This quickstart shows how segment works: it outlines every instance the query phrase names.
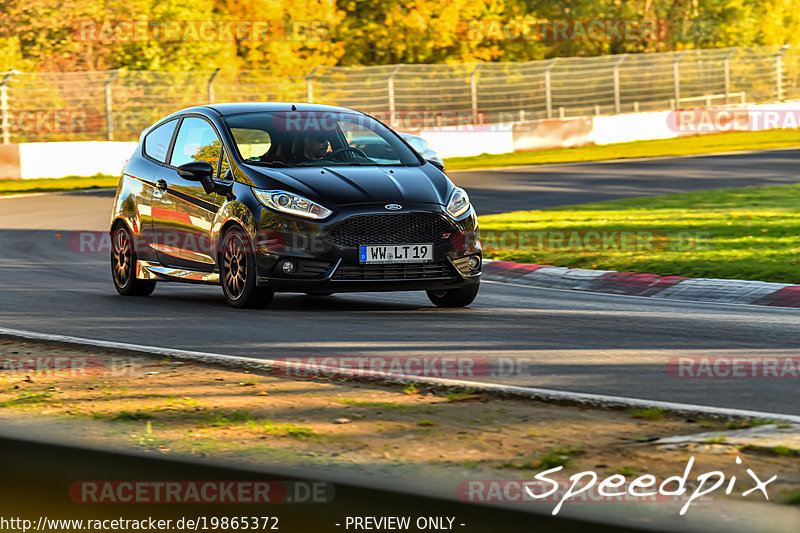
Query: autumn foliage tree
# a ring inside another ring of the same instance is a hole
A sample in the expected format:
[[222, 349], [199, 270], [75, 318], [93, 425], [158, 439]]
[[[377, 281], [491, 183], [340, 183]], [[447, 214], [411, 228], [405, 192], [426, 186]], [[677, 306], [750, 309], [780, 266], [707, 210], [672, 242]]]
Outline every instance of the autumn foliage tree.
[[[318, 65], [360, 65], [489, 61], [520, 61], [559, 56], [574, 56], [754, 45], [800, 45], [800, 17], [794, 0], [519, 0], [279, 0], [0, 0], [0, 70], [74, 71], [124, 68], [173, 71], [228, 69], [232, 71], [262, 69], [279, 76], [304, 75]], [[469, 27], [490, 21], [563, 20], [594, 20], [599, 19], [664, 20], [668, 31], [655, 40], [519, 39], [469, 34]], [[93, 34], [87, 28], [116, 28], [127, 20], [153, 24], [172, 21], [261, 21], [270, 23], [271, 31], [262, 39], [142, 39], [116, 38], [113, 32]]]

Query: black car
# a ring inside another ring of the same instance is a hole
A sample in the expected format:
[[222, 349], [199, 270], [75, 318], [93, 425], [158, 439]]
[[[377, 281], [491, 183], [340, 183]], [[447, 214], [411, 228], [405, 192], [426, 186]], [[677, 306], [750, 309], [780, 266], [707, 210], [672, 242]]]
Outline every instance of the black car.
[[[425, 160], [390, 128], [364, 113], [333, 106], [279, 103], [232, 103], [192, 107], [165, 117], [143, 132], [138, 147], [125, 167], [117, 191], [111, 224], [113, 281], [121, 295], [150, 295], [159, 281], [221, 284], [226, 300], [235, 307], [263, 307], [279, 291], [326, 295], [338, 292], [426, 290], [431, 302], [444, 308], [470, 305], [479, 290], [481, 254], [476, 215], [465, 192], [447, 178], [439, 162]], [[385, 145], [378, 160], [349, 143], [356, 137]]]

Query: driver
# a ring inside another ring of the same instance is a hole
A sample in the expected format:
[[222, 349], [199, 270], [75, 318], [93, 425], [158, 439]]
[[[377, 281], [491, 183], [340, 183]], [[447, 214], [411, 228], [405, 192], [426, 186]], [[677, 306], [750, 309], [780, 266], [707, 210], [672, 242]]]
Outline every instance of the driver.
[[321, 133], [309, 133], [295, 140], [293, 154], [297, 162], [319, 160], [323, 159], [329, 148], [330, 142], [326, 135]]

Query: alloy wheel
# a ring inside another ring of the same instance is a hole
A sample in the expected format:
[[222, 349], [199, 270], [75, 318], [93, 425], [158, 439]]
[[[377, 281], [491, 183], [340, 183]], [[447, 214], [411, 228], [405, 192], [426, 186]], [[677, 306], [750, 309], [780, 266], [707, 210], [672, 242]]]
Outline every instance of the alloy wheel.
[[131, 240], [127, 232], [122, 227], [115, 232], [113, 246], [113, 273], [117, 284], [121, 287], [126, 287], [131, 277], [132, 263], [132, 245]]
[[223, 269], [225, 289], [231, 299], [236, 300], [240, 298], [245, 290], [247, 261], [246, 257], [244, 244], [240, 236], [235, 233], [231, 233], [226, 241], [223, 250]]

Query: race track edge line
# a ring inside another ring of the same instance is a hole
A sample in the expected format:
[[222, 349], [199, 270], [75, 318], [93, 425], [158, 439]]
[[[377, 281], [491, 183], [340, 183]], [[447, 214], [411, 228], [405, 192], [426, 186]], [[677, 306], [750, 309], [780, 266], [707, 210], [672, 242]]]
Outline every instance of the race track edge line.
[[[699, 416], [721, 419], [757, 419], [800, 423], [800, 416], [795, 415], [726, 408], [607, 395], [575, 392], [424, 376], [388, 376], [379, 372], [366, 371], [358, 372], [343, 368], [335, 371], [337, 380], [352, 381], [367, 381], [392, 384], [424, 384], [436, 387], [465, 389], [495, 395], [530, 399], [545, 402], [611, 409], [661, 409], [677, 415], [695, 417]], [[202, 363], [210, 366], [261, 373], [271, 373], [278, 371], [297, 370], [299, 366], [281, 361], [175, 349], [44, 333], [0, 327], [0, 338], [7, 338], [67, 346], [99, 348], [137, 355], [167, 357], [180, 361]]]

